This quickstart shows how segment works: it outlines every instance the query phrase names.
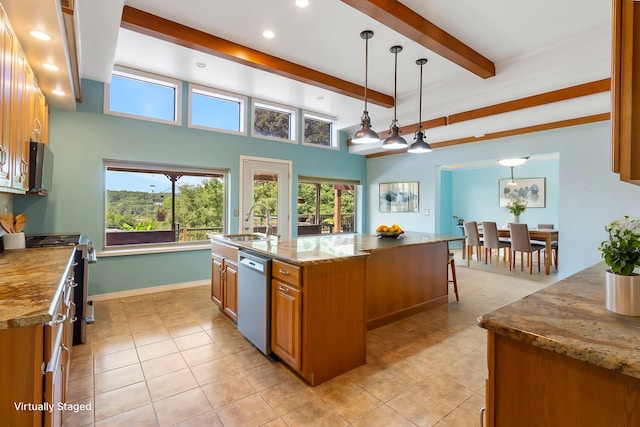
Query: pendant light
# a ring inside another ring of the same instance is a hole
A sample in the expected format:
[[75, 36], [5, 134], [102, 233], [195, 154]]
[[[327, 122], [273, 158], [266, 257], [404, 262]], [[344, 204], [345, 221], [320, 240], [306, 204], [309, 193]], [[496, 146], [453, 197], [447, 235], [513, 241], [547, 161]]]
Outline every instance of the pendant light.
[[408, 145], [407, 141], [399, 135], [399, 128], [396, 114], [397, 98], [397, 54], [403, 50], [402, 46], [394, 46], [389, 49], [395, 55], [394, 82], [394, 117], [389, 130], [390, 136], [383, 141], [382, 148], [387, 149], [397, 149], [406, 148]]
[[370, 125], [371, 125], [367, 109], [367, 96], [368, 74], [368, 40], [373, 37], [374, 33], [370, 30], [361, 31], [360, 37], [366, 41], [365, 60], [365, 87], [364, 94], [365, 106], [361, 121], [362, 128], [353, 134], [351, 141], [354, 144], [365, 144], [378, 142], [380, 139], [377, 133], [371, 129]]
[[514, 167], [519, 166], [525, 163], [529, 159], [528, 155], [527, 157], [510, 158], [500, 159], [498, 161], [499, 164], [503, 166], [510, 167], [511, 173], [511, 179], [507, 185], [510, 186], [516, 186], [517, 182], [515, 181], [513, 171]]
[[421, 114], [422, 110], [422, 91], [423, 69], [423, 65], [429, 61], [425, 58], [420, 59], [416, 60], [416, 64], [420, 66], [420, 72], [419, 113], [419, 125], [417, 130], [415, 134], [415, 141], [410, 146], [407, 151], [410, 153], [424, 153], [432, 151], [432, 147], [424, 140], [424, 132], [422, 126]]

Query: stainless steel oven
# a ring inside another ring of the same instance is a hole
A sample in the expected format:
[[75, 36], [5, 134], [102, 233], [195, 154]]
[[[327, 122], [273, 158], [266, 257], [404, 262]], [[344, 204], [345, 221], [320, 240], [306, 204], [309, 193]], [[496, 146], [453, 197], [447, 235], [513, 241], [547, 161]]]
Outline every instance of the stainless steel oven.
[[86, 236], [79, 233], [63, 233], [61, 234], [50, 234], [28, 235], [25, 238], [25, 243], [27, 248], [64, 246], [75, 246], [76, 250], [74, 254], [74, 280], [77, 285], [74, 291], [74, 302], [76, 309], [76, 317], [80, 320], [73, 323], [73, 345], [81, 344], [85, 342], [86, 338], [86, 325], [94, 322], [93, 310], [89, 310], [89, 306], [87, 302], [88, 293], [89, 265], [96, 262], [96, 256], [92, 241]]

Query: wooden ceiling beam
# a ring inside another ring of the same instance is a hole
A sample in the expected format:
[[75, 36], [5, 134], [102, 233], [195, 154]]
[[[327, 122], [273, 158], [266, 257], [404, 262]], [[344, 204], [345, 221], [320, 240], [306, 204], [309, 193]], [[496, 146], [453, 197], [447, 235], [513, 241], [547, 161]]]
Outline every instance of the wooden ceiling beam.
[[[519, 128], [496, 132], [487, 134], [481, 137], [468, 137], [438, 142], [429, 143], [433, 149], [437, 148], [477, 142], [493, 139], [519, 135], [579, 125], [597, 122], [601, 121], [610, 120], [612, 114], [608, 113], [603, 113], [564, 120]], [[365, 155], [366, 158], [371, 158], [391, 155], [405, 153], [406, 149], [387, 151]]]
[[[514, 111], [522, 109], [536, 107], [547, 104], [595, 94], [609, 91], [611, 87], [611, 78], [603, 79], [569, 87], [555, 90], [484, 107], [430, 120], [423, 123], [423, 127], [427, 129], [440, 126], [450, 125], [466, 121]], [[414, 133], [419, 123], [415, 123], [400, 127], [400, 134]], [[380, 135], [385, 131], [377, 131]]]
[[448, 124], [452, 124], [494, 115], [547, 104], [609, 91], [611, 88], [611, 78], [606, 78], [600, 80], [551, 91], [502, 103], [476, 109], [448, 116]]
[[[121, 27], [133, 31], [152, 37], [257, 69], [321, 88], [357, 99], [364, 100], [364, 87], [315, 70], [264, 53], [157, 16], [129, 6], [124, 6], [121, 23]], [[393, 107], [394, 101], [392, 96], [369, 89], [367, 91], [368, 102], [388, 108]]]
[[483, 78], [495, 77], [495, 66], [493, 62], [421, 16], [397, 0], [341, 0], [345, 3], [430, 50], [438, 55]]

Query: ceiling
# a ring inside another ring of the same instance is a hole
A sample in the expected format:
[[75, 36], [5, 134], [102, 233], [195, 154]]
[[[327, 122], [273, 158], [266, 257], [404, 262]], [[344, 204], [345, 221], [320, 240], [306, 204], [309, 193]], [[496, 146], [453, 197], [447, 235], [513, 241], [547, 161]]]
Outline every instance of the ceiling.
[[[371, 93], [393, 97], [394, 72], [391, 46], [400, 44], [404, 48], [398, 55], [397, 115], [401, 126], [412, 126], [403, 134], [410, 143], [419, 117], [419, 68], [414, 61], [426, 57], [429, 61], [424, 67], [423, 122], [472, 110], [609, 78], [611, 41], [611, 3], [603, 0], [541, 0], [534, 2], [506, 0], [401, 0], [310, 0], [307, 8], [297, 8], [292, 0], [191, 0], [183, 3], [170, 0], [116, 0], [102, 1], [62, 0], [63, 6], [71, 4], [77, 38], [80, 77], [103, 82], [109, 81], [112, 68], [116, 64], [301, 108], [335, 117], [339, 129], [351, 132], [358, 128], [364, 105], [361, 92], [365, 76], [365, 43], [359, 32], [369, 29], [376, 33], [369, 43], [368, 87]], [[56, 98], [48, 92], [56, 85], [74, 94], [72, 54], [65, 35], [64, 14], [60, 12], [59, 0], [1, 0], [52, 107], [75, 109], [74, 96]], [[320, 83], [305, 83], [124, 28], [120, 25], [125, 5], [205, 33], [321, 73]], [[492, 134], [514, 129], [610, 112], [610, 95], [606, 90], [595, 93], [529, 108], [519, 109], [427, 129], [427, 141], [431, 143]], [[443, 54], [437, 46], [428, 49], [394, 20], [380, 11], [387, 5], [392, 10], [402, 10], [414, 18], [429, 21], [495, 67], [495, 76], [484, 78], [460, 65], [461, 61]], [[53, 58], [63, 65], [56, 82], [39, 66], [44, 60], [41, 45], [28, 36], [28, 29], [48, 26], [58, 33], [51, 46], [64, 56]], [[375, 105], [370, 94], [368, 108], [373, 127], [384, 139], [394, 114], [394, 107]], [[345, 95], [320, 86], [331, 78], [356, 84], [355, 94]], [[352, 152], [367, 154], [383, 151], [377, 146], [350, 146]], [[274, 38], [266, 39], [261, 34], [268, 29], [276, 33]], [[206, 68], [199, 68], [196, 63], [206, 63]], [[76, 88], [75, 97], [82, 97]]]

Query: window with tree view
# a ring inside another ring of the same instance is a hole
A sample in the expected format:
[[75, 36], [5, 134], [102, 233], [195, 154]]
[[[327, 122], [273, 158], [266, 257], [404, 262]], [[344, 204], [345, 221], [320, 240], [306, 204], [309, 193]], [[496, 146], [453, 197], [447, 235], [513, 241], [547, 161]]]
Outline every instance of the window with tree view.
[[253, 123], [252, 134], [253, 136], [270, 138], [292, 142], [296, 140], [295, 123], [296, 111], [292, 108], [273, 104], [253, 101]]
[[359, 183], [348, 181], [329, 180], [309, 177], [300, 177], [298, 187], [298, 235], [328, 233], [356, 232], [356, 190]]
[[139, 244], [172, 244], [206, 240], [208, 233], [224, 233], [225, 218], [226, 170], [219, 170], [177, 167], [168, 167], [164, 165], [136, 164], [111, 162], [106, 164], [106, 177], [105, 245], [108, 247]]
[[306, 145], [311, 145], [332, 148], [338, 148], [337, 137], [334, 130], [334, 119], [304, 112], [304, 132], [303, 143]]

